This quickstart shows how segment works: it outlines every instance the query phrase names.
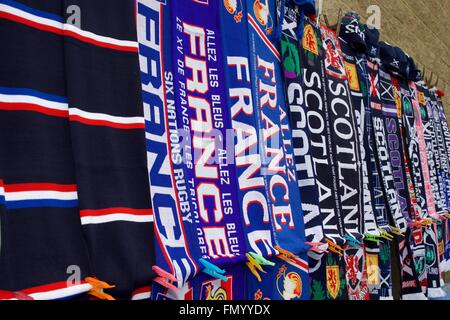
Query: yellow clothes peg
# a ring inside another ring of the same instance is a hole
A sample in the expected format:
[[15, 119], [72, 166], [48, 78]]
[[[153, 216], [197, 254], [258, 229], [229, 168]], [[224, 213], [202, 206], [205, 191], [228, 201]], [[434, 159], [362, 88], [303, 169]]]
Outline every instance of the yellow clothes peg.
[[248, 260], [246, 263], [246, 264], [249, 268], [252, 274], [256, 277], [259, 282], [263, 281], [262, 280], [257, 270], [262, 271], [260, 272], [266, 273], [259, 263], [248, 253], [246, 253], [246, 256]]
[[88, 277], [84, 279], [86, 280], [85, 281], [93, 287], [88, 293], [89, 294], [103, 300], [115, 300], [112, 296], [104, 292], [104, 289], [108, 289], [113, 288], [116, 286], [114, 285], [109, 285], [108, 283], [104, 282], [92, 277]]

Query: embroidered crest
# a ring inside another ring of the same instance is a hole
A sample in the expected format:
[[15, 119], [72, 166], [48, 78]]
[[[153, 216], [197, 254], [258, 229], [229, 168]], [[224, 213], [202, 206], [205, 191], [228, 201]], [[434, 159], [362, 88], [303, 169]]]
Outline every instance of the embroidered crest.
[[[277, 289], [281, 297], [285, 300], [290, 300], [296, 298], [300, 298], [302, 293], [302, 282], [301, 278], [299, 274], [295, 272], [290, 272], [286, 273], [287, 269], [286, 265], [283, 264], [278, 271], [276, 283]], [[281, 284], [281, 290], [280, 287], [280, 282]]]
[[303, 48], [308, 51], [316, 55], [318, 55], [319, 54], [318, 49], [318, 42], [314, 31], [312, 26], [308, 24], [309, 25], [305, 25], [304, 30], [304, 34], [302, 44], [303, 42]]
[[333, 299], [336, 299], [339, 293], [341, 285], [340, 286], [339, 267], [338, 265], [328, 265], [330, 266], [326, 266], [326, 278], [327, 288], [328, 292]]

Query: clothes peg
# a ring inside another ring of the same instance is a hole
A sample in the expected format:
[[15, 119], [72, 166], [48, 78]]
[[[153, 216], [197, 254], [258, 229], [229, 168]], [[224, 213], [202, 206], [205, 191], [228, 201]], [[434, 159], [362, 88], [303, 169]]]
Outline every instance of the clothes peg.
[[258, 264], [263, 265], [271, 266], [275, 266], [275, 263], [270, 261], [266, 259], [262, 256], [253, 252], [249, 252], [250, 255]]
[[158, 275], [152, 280], [159, 284], [168, 289], [178, 292], [179, 290], [174, 284], [173, 286], [173, 281], [178, 283], [178, 279], [173, 275], [165, 271], [159, 267], [157, 266], [153, 266], [152, 269]]
[[391, 232], [396, 235], [401, 236], [405, 237], [404, 236], [404, 235], [399, 228], [393, 226], [389, 226], [391, 227]]
[[274, 246], [274, 248], [280, 252], [280, 255], [283, 255], [289, 258], [296, 258], [296, 255], [289, 251], [285, 250], [278, 246]]
[[379, 229], [381, 234], [380, 233], [380, 237], [385, 239], [389, 241], [392, 241], [394, 237], [386, 231], [382, 229]]
[[344, 237], [347, 241], [348, 245], [349, 245], [356, 248], [361, 249], [362, 249], [362, 246], [361, 246], [363, 243], [359, 241], [355, 238], [349, 235], [344, 235]]
[[426, 228], [429, 225], [433, 223], [431, 219], [427, 218], [420, 220], [420, 222], [422, 226], [422, 228]]
[[379, 243], [380, 239], [379, 241], [379, 236], [367, 233], [365, 233], [364, 236], [364, 240], [370, 241], [372, 242]]
[[202, 258], [200, 258], [199, 261], [204, 267], [205, 268], [201, 271], [215, 278], [217, 278], [221, 280], [226, 282], [229, 279], [223, 275], [226, 273], [224, 269], [221, 269], [215, 265], [209, 262]]
[[328, 239], [325, 239], [325, 240], [328, 244], [329, 245], [328, 249], [333, 252], [339, 255], [339, 256], [343, 256], [344, 249], [338, 245], [336, 244], [332, 241]]
[[[328, 245], [327, 243], [317, 242], [306, 242], [304, 243], [310, 246], [310, 250], [320, 254], [321, 253], [327, 252]], [[326, 246], [325, 248], [321, 248], [321, 246]]]
[[98, 298], [102, 300], [115, 300], [112, 296], [104, 292], [104, 289], [108, 289], [113, 288], [116, 286], [114, 285], [110, 285], [107, 283], [99, 280], [93, 277], [89, 277], [85, 278], [85, 281], [92, 286], [92, 289], [87, 293]]
[[246, 253], [246, 258], [247, 256], [248, 260], [246, 263], [246, 264], [249, 268], [252, 274], [257, 278], [258, 282], [261, 282], [262, 280], [257, 270], [262, 271], [260, 272], [266, 273], [259, 263], [248, 253]]

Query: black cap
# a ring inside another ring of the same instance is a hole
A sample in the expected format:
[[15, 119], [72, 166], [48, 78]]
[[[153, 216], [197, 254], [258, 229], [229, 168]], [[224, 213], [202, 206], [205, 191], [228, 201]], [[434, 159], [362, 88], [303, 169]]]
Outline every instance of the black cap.
[[380, 56], [381, 62], [384, 67], [385, 70], [393, 74], [398, 75], [400, 72], [400, 61], [397, 55], [396, 48], [384, 42], [380, 42], [379, 44], [380, 50]]
[[380, 58], [380, 49], [378, 44], [380, 35], [379, 30], [373, 27], [365, 26], [364, 30], [366, 45], [366, 53], [369, 57], [374, 58]]
[[408, 56], [407, 59], [408, 59], [409, 71], [407, 78], [408, 80], [415, 81], [419, 81], [422, 79], [422, 75], [420, 70], [417, 67], [413, 59], [414, 58], [412, 58]]

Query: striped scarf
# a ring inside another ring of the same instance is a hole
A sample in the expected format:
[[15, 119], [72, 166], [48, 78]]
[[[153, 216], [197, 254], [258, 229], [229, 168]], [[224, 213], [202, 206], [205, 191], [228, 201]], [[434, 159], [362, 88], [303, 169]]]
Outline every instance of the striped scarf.
[[[325, 89], [325, 71], [324, 60], [325, 54], [318, 26], [308, 18], [305, 17], [304, 34], [300, 50], [301, 73], [303, 77], [302, 88], [304, 99], [304, 104], [308, 111], [308, 126], [310, 130], [310, 144], [319, 196], [319, 206], [323, 230], [326, 239], [339, 246], [345, 244], [342, 220], [340, 216], [339, 197], [335, 183], [335, 179], [329, 178], [336, 176], [336, 168], [331, 165], [334, 161], [331, 142], [331, 129], [329, 125], [329, 107], [326, 102]], [[347, 299], [347, 290], [345, 276], [345, 262], [344, 257], [330, 250], [323, 256], [325, 260], [326, 284], [325, 288], [318, 284], [312, 283], [312, 299], [324, 299], [336, 300]]]
[[[329, 125], [332, 129], [331, 138], [335, 160], [334, 164], [338, 175], [334, 177], [336, 183], [340, 201], [341, 217], [346, 236], [358, 242], [362, 240], [361, 228], [362, 219], [360, 215], [363, 207], [362, 203], [361, 178], [361, 163], [356, 122], [349, 91], [347, 77], [339, 42], [333, 31], [321, 26], [322, 44], [326, 53], [325, 66], [325, 81], [326, 95], [330, 112]], [[364, 256], [364, 247], [347, 245], [344, 252], [346, 264], [346, 276], [349, 299], [354, 300], [365, 300], [369, 298], [369, 294]]]
[[[369, 59], [367, 62], [370, 85], [370, 114], [372, 126], [368, 126], [370, 137], [374, 140], [372, 146], [373, 152], [371, 153], [372, 175], [373, 177], [372, 186], [374, 190], [374, 212], [378, 228], [384, 232], [390, 232], [390, 229], [388, 221], [386, 200], [383, 186], [381, 181], [382, 177], [380, 172], [376, 142], [375, 141], [375, 130], [373, 127], [373, 112], [379, 111], [381, 108], [381, 98], [379, 90], [379, 83], [378, 64]], [[391, 257], [389, 241], [385, 239], [380, 239], [379, 256], [380, 279], [379, 294], [380, 299], [392, 299]]]
[[309, 246], [305, 244], [305, 234], [302, 208], [296, 174], [291, 127], [286, 106], [282, 83], [281, 62], [281, 56], [276, 43], [276, 29], [274, 23], [278, 23], [275, 0], [269, 0], [264, 3], [251, 0], [246, 0], [247, 14], [250, 64], [254, 110], [258, 110], [256, 114], [256, 122], [259, 135], [258, 140], [262, 161], [263, 173], [267, 179], [266, 190], [271, 200], [269, 204], [272, 208], [273, 226], [277, 245], [295, 255], [289, 258], [282, 255], [274, 260], [276, 264], [263, 279], [260, 283], [253, 277], [248, 278], [249, 294], [259, 297], [288, 300], [295, 299], [309, 299], [307, 253]]
[[[381, 97], [383, 112], [385, 123], [390, 160], [393, 172], [394, 184], [397, 195], [398, 202], [401, 209], [401, 213], [405, 223], [411, 224], [411, 203], [406, 185], [406, 176], [404, 170], [404, 152], [403, 141], [401, 137], [399, 119], [401, 116], [401, 102], [396, 87], [392, 84], [397, 80], [382, 70], [380, 70], [380, 87], [382, 92]], [[422, 294], [419, 281], [418, 276], [414, 268], [414, 263], [411, 246], [411, 229], [407, 226], [404, 236], [396, 236], [395, 241], [399, 249], [401, 272], [401, 291], [402, 299], [421, 299], [425, 298]]]
[[[317, 125], [316, 112], [307, 103], [309, 92], [303, 90], [304, 85], [302, 79], [297, 32], [298, 24], [301, 18], [294, 8], [290, 2], [285, 8], [281, 43], [285, 90], [289, 112], [289, 116], [292, 128], [293, 143], [298, 185], [300, 191], [304, 216], [306, 241], [310, 243], [325, 243], [322, 225], [322, 218], [319, 208], [319, 191], [314, 168], [314, 159], [312, 142], [314, 141], [312, 132], [317, 132]], [[308, 250], [309, 262], [309, 277], [313, 300], [325, 299], [326, 277], [325, 268], [326, 258], [324, 253]]]
[[[3, 230], [9, 230], [2, 235], [0, 269], [0, 289], [20, 292], [32, 299], [57, 299], [68, 298], [90, 291], [94, 286], [84, 278], [95, 276], [117, 287], [104, 291], [116, 298], [131, 299], [138, 290], [140, 297], [148, 298], [153, 273], [154, 255], [154, 231], [146, 163], [144, 121], [138, 71], [139, 58], [134, 23], [134, 2], [78, 1], [60, 1], [38, 2], [1, 0], [0, 5], [0, 40], [2, 44], [0, 68], [0, 168], [0, 217]], [[66, 9], [73, 4], [77, 4], [82, 13], [82, 26], [77, 26], [65, 20]]]

